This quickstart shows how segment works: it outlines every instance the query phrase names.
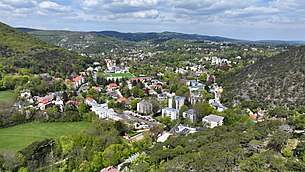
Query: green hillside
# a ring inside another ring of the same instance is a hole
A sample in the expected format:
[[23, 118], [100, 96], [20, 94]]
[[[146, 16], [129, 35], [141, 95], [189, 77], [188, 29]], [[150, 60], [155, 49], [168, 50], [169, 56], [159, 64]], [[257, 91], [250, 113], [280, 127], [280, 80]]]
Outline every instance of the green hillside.
[[301, 46], [291, 50], [261, 61], [237, 71], [225, 75], [220, 78], [224, 87], [224, 94], [222, 97], [226, 104], [235, 105], [239, 105], [243, 103], [251, 102], [252, 106], [268, 107], [283, 106], [287, 108], [292, 107], [297, 107], [305, 104], [305, 46]]
[[15, 29], [5, 24], [0, 23], [0, 59], [1, 57], [0, 66], [0, 71], [1, 77], [9, 73], [19, 73], [23, 74], [38, 73], [52, 73], [60, 72], [63, 76], [71, 73], [74, 71], [78, 71], [82, 69], [86, 66], [86, 60], [90, 60], [76, 54], [52, 45], [44, 41], [30, 35], [26, 33]]

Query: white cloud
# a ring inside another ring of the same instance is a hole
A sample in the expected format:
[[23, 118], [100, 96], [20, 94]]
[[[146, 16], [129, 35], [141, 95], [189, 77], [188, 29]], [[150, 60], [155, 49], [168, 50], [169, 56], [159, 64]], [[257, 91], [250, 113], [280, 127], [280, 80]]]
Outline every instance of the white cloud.
[[38, 3], [34, 0], [2, 0], [2, 3], [5, 4], [9, 5], [13, 7], [20, 8], [31, 8], [33, 7]]
[[60, 12], [67, 12], [71, 11], [71, 8], [67, 6], [60, 5], [54, 2], [49, 1], [45, 1], [40, 3], [39, 2], [38, 6], [40, 9], [45, 10]]
[[141, 11], [133, 13], [132, 15], [137, 18], [154, 18], [158, 17], [159, 13], [157, 10], [149, 10], [147, 11]]

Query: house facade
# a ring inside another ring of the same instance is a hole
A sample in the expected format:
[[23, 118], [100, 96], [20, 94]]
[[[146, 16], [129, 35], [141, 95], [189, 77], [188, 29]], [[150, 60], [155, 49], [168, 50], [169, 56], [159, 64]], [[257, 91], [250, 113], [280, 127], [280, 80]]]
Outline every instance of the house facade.
[[79, 77], [76, 77], [72, 79], [73, 83], [73, 87], [76, 88], [80, 87], [81, 85], [85, 83], [85, 77], [81, 76], [77, 76]]

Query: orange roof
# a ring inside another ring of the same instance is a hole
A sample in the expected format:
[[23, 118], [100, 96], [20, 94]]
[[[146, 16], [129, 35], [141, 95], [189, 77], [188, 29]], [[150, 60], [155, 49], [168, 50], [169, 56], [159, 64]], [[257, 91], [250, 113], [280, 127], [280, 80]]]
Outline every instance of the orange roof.
[[73, 100], [69, 100], [66, 104], [72, 103], [76, 105], [77, 105], [81, 104], [77, 101]]
[[84, 100], [87, 101], [91, 102], [95, 99], [89, 97]]
[[122, 97], [118, 99], [120, 102], [123, 102], [127, 100], [126, 98]]
[[52, 101], [51, 98], [41, 98], [43, 99], [38, 99], [39, 103], [47, 104], [48, 103]]
[[132, 81], [136, 80], [135, 81], [142, 79], [140, 78], [130, 78], [131, 82]]
[[73, 82], [77, 82], [83, 79], [83, 77], [79, 76], [72, 79]]
[[117, 84], [115, 83], [111, 83], [110, 82], [109, 87], [117, 87]]
[[257, 120], [257, 115], [252, 113], [248, 115], [250, 116], [250, 118], [254, 120]]
[[150, 92], [155, 92], [155, 91], [151, 89], [151, 90], [148, 91]]
[[94, 86], [91, 88], [97, 89], [101, 89], [101, 87]]

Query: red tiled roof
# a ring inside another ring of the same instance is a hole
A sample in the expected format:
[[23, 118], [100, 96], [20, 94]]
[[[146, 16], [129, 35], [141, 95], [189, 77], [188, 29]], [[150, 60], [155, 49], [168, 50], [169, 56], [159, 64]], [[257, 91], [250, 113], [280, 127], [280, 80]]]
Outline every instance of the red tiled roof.
[[110, 82], [109, 87], [117, 87], [117, 84], [115, 83], [111, 83]]
[[257, 120], [257, 115], [252, 113], [253, 114], [249, 114], [250, 118], [254, 120]]
[[118, 99], [120, 102], [123, 102], [127, 100], [126, 98], [122, 97]]
[[38, 103], [41, 103], [46, 104], [52, 101], [51, 98], [45, 98], [37, 100], [40, 102]]
[[95, 99], [89, 97], [84, 100], [90, 102], [91, 102]]
[[97, 89], [101, 89], [101, 87], [94, 86], [91, 88]]
[[141, 79], [142, 78], [130, 78], [131, 81], [137, 81]]
[[79, 76], [77, 77], [72, 79], [73, 82], [77, 82], [83, 79], [83, 77]]
[[77, 105], [77, 107], [80, 103], [80, 102], [73, 100], [69, 100], [66, 104], [72, 103], [73, 104]]

